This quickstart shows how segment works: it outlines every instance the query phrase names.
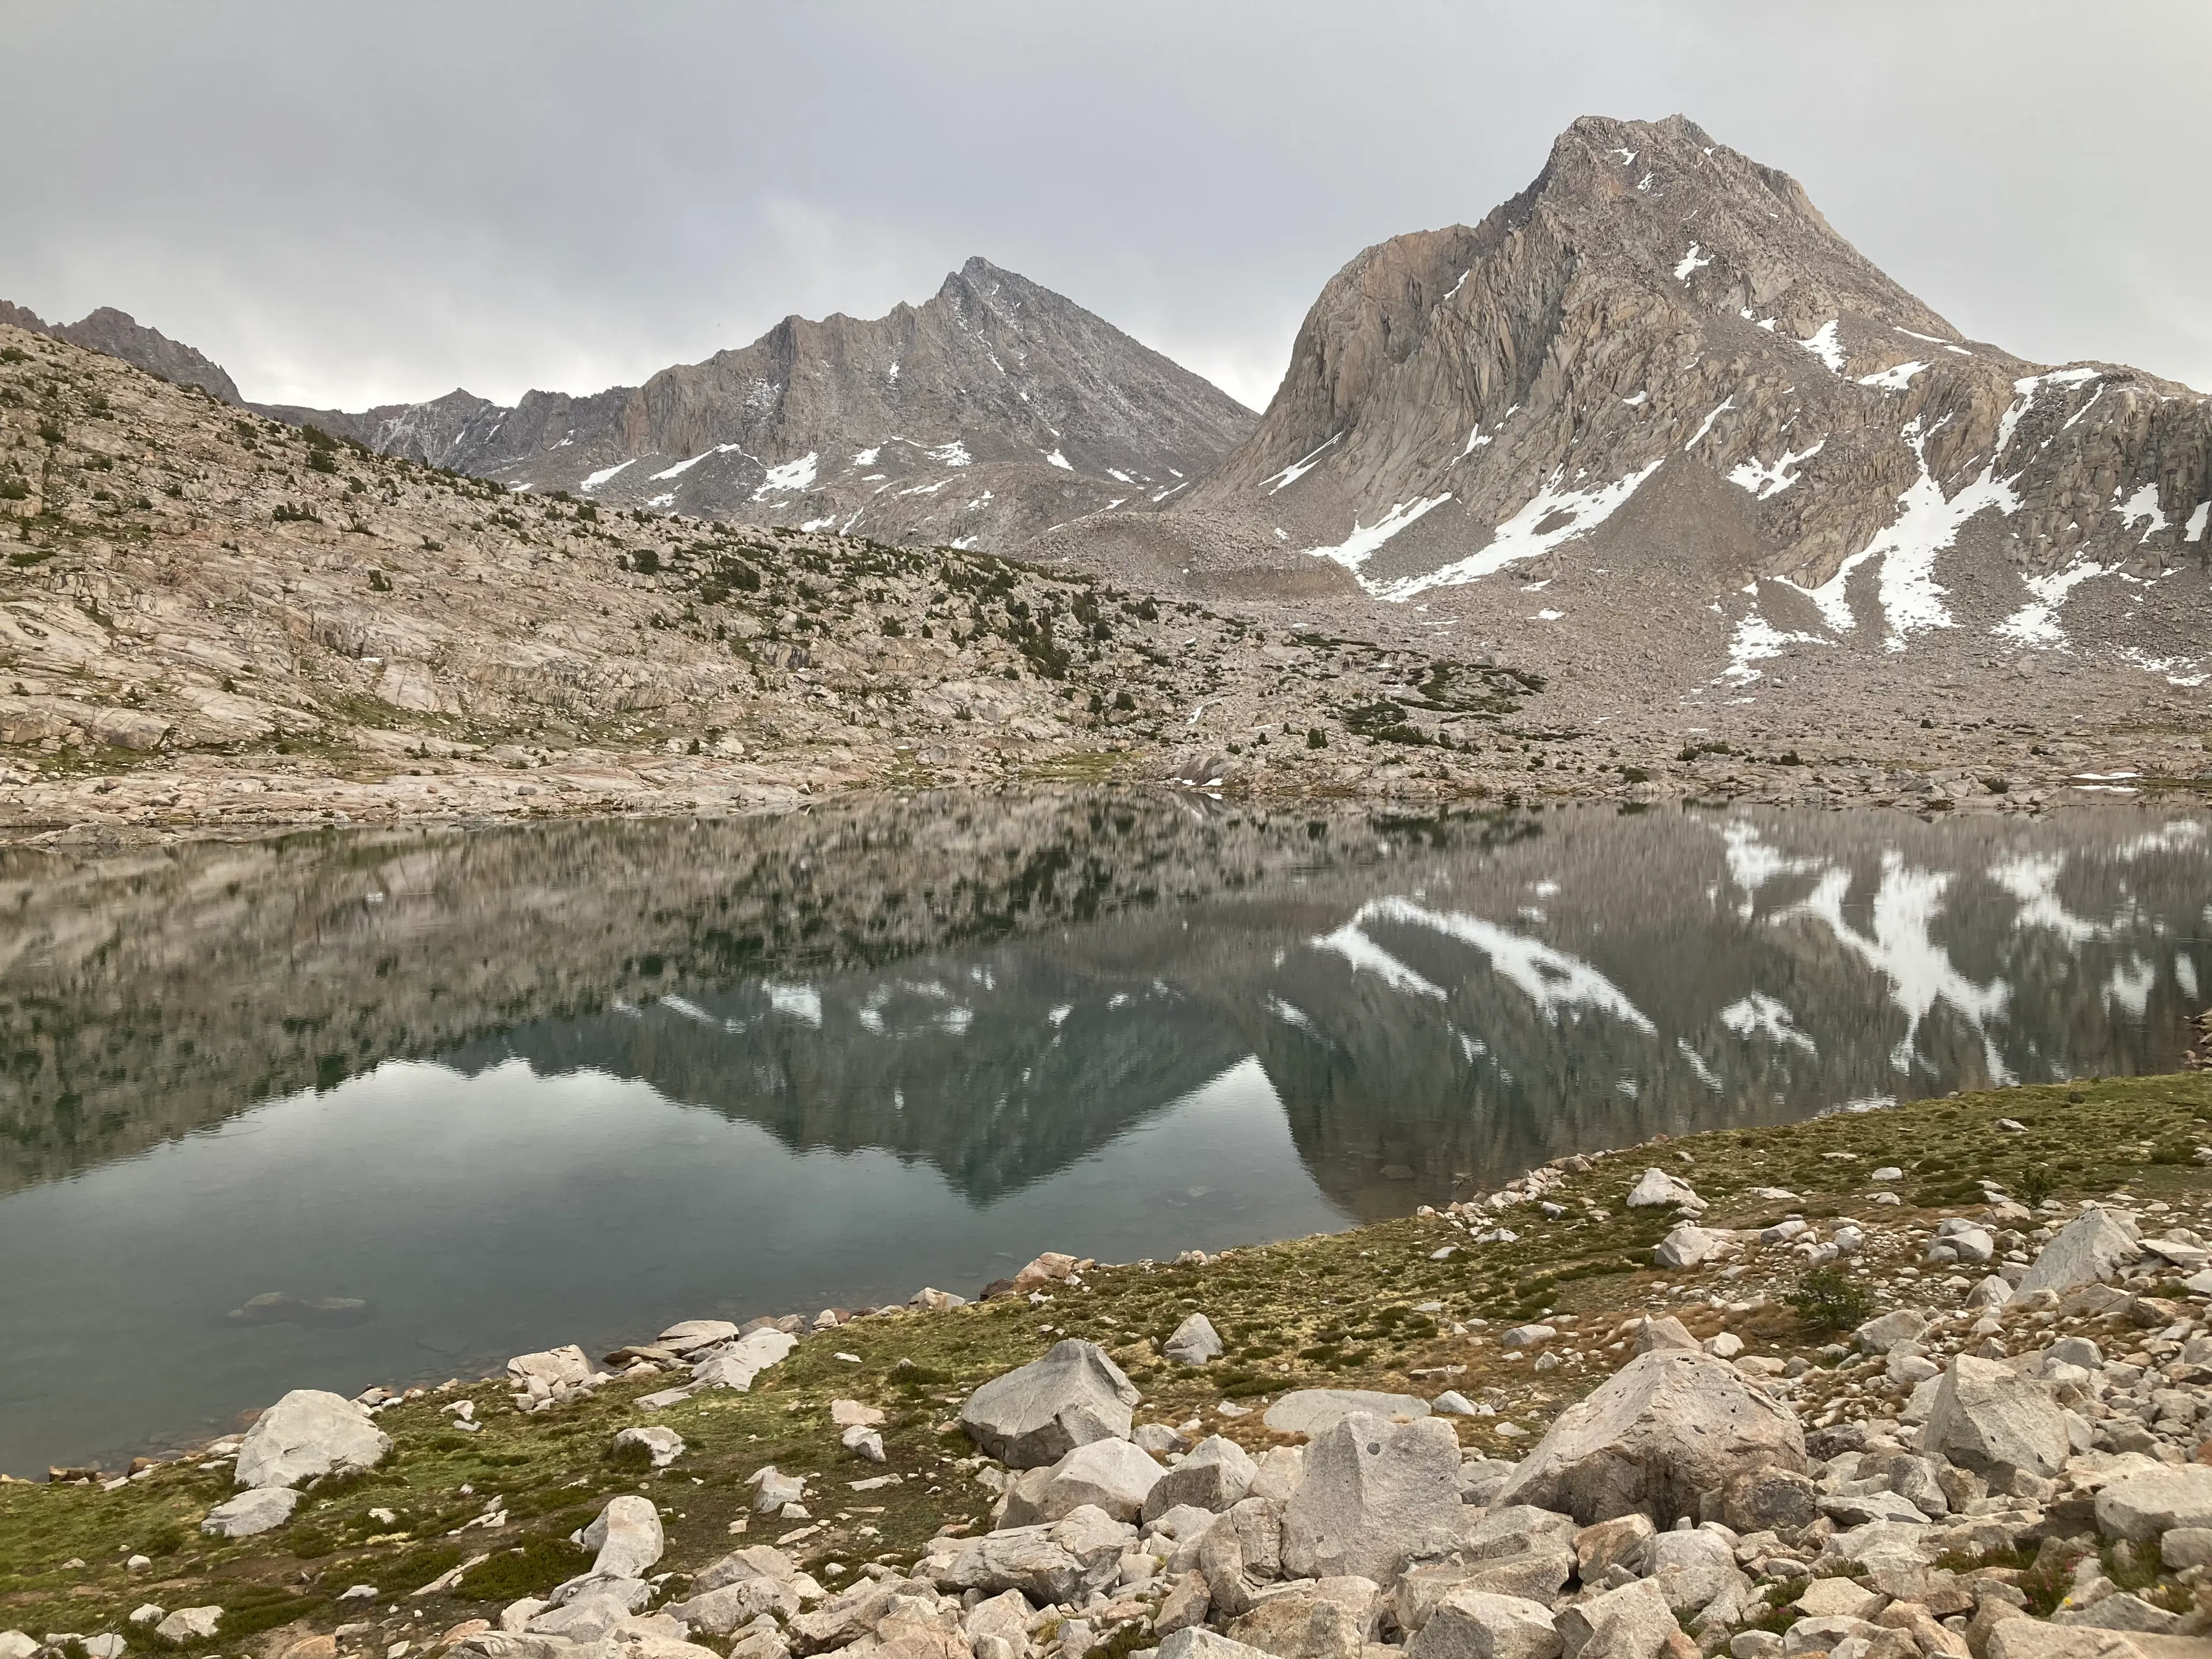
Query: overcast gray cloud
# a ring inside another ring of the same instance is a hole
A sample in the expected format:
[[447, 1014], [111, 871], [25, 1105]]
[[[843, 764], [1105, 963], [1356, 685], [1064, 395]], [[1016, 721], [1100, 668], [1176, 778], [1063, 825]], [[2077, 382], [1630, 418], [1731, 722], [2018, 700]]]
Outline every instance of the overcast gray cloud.
[[786, 313], [879, 314], [977, 252], [1064, 293], [1258, 406], [1273, 392], [1298, 320], [1325, 278], [1362, 246], [1397, 232], [1477, 218], [1534, 176], [1553, 135], [1577, 114], [1691, 115], [1722, 141], [1792, 173], [1860, 249], [1969, 333], [2039, 359], [2112, 358], [2212, 389], [2212, 221], [2204, 173], [2204, 66], [2212, 61], [2212, 9], [2199, 0], [1801, 5], [1702, 0], [1615, 4], [974, 0], [972, 3], [578, 4], [0, 0], [0, 144], [13, 159], [0, 223], [0, 294], [58, 320], [111, 303], [213, 356], [252, 398], [356, 406], [469, 389], [507, 400], [531, 386], [588, 392], [751, 339]]

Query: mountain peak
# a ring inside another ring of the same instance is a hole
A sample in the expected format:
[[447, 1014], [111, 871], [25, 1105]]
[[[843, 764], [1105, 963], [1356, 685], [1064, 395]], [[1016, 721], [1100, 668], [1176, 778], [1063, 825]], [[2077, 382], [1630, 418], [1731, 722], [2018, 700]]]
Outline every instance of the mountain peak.
[[[1779, 639], [1897, 650], [1973, 625], [1967, 603], [1929, 574], [1954, 549], [1984, 637], [2063, 649], [2054, 599], [2094, 574], [2148, 580], [2207, 556], [2212, 401], [2132, 371], [2084, 368], [2048, 373], [1962, 336], [1832, 228], [1796, 179], [1724, 146], [1680, 115], [1647, 123], [1586, 115], [1561, 132], [1537, 179], [1476, 225], [1408, 233], [1363, 251], [1327, 284], [1299, 330], [1289, 369], [1251, 439], [1172, 510], [1209, 549], [1240, 538], [1256, 567], [1299, 548], [1349, 570], [1376, 597], [1505, 604], [1521, 583], [1620, 582], [1631, 568], [1698, 598], [1692, 630], [1737, 629], [1723, 666], [1747, 684]], [[2132, 648], [2212, 675], [2212, 656], [2176, 637]]]

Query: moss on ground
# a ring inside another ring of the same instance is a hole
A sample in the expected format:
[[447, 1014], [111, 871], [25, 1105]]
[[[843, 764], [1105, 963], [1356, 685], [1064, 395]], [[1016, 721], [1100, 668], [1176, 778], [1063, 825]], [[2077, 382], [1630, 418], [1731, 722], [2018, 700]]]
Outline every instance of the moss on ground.
[[[118, 1628], [134, 1606], [227, 1607], [219, 1647], [258, 1630], [328, 1629], [364, 1608], [336, 1598], [353, 1584], [374, 1584], [387, 1626], [419, 1641], [578, 1571], [583, 1553], [565, 1540], [617, 1492], [643, 1491], [660, 1507], [669, 1540], [664, 1567], [690, 1573], [738, 1543], [781, 1540], [813, 1570], [910, 1561], [941, 1527], [986, 1525], [990, 1500], [954, 1418], [969, 1389], [1070, 1335], [1094, 1340], [1115, 1355], [1146, 1396], [1139, 1421], [1202, 1422], [1255, 1448], [1277, 1441], [1256, 1411], [1229, 1417], [1218, 1407], [1321, 1383], [1490, 1397], [1498, 1415], [1452, 1419], [1468, 1449], [1516, 1455], [1507, 1423], [1532, 1431], [1603, 1377], [1612, 1362], [1587, 1353], [1546, 1371], [1453, 1332], [1455, 1323], [1570, 1315], [1588, 1332], [1609, 1320], [1668, 1307], [1703, 1334], [1717, 1316], [1648, 1265], [1669, 1216], [1620, 1206], [1639, 1164], [1662, 1162], [1691, 1179], [1711, 1204], [1708, 1223], [1740, 1227], [1850, 1208], [1887, 1227], [1982, 1200], [1978, 1176], [2067, 1200], [2124, 1190], [2141, 1203], [2212, 1193], [2194, 1149], [2212, 1139], [2212, 1076], [2198, 1074], [1996, 1091], [1771, 1128], [1711, 1131], [1598, 1162], [1547, 1194], [1558, 1215], [1523, 1205], [1505, 1215], [1516, 1240], [1477, 1245], [1431, 1215], [1229, 1252], [1206, 1264], [1103, 1266], [1037, 1302], [1012, 1297], [944, 1312], [867, 1318], [807, 1340], [744, 1394], [711, 1389], [652, 1417], [681, 1433], [687, 1450], [671, 1469], [647, 1472], [609, 1455], [616, 1431], [643, 1419], [635, 1401], [672, 1378], [621, 1382], [544, 1413], [520, 1414], [495, 1379], [429, 1393], [381, 1415], [396, 1449], [378, 1470], [309, 1490], [289, 1524], [236, 1542], [204, 1538], [198, 1521], [231, 1491], [228, 1471], [174, 1463], [122, 1486], [0, 1484], [0, 1628], [92, 1632]], [[1729, 1324], [1761, 1352], [1808, 1356], [1832, 1336], [1777, 1299]], [[747, 1477], [769, 1463], [809, 1478], [810, 1523], [749, 1516]], [[1205, 1310], [1227, 1344], [1222, 1360], [1197, 1372], [1158, 1359], [1157, 1346], [1193, 1310]], [[829, 1405], [846, 1396], [884, 1408], [882, 1468], [842, 1449]], [[1870, 1171], [1888, 1164], [1903, 1170], [1898, 1208], [1867, 1209]], [[451, 1588], [420, 1598], [407, 1594], [482, 1556]], [[482, 1429], [464, 1432], [449, 1407], [471, 1399]], [[1793, 1200], [1761, 1199], [1759, 1188], [1789, 1188]], [[467, 1524], [503, 1510], [497, 1529]]]

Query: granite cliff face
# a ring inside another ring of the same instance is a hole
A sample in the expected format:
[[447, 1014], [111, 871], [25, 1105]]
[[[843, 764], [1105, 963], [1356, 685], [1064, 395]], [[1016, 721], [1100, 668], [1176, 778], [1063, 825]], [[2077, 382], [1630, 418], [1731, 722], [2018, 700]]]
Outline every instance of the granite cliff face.
[[788, 318], [750, 345], [585, 398], [533, 391], [510, 410], [459, 391], [429, 403], [349, 414], [285, 407], [267, 412], [349, 436], [378, 450], [540, 490], [567, 489], [609, 504], [826, 529], [887, 541], [1004, 550], [1062, 521], [1103, 509], [1151, 507], [1182, 491], [1249, 432], [1254, 416], [1225, 394], [1054, 292], [976, 258], [950, 276], [933, 298], [875, 319]]
[[1477, 617], [1524, 639], [1571, 617], [1602, 646], [1649, 635], [1656, 615], [1692, 647], [1693, 672], [1747, 687], [1784, 656], [1945, 650], [2017, 654], [2101, 647], [2185, 683], [2210, 672], [2207, 519], [2212, 509], [2212, 399], [2135, 369], [2094, 363], [2051, 369], [1971, 340], [1869, 264], [1829, 226], [1794, 179], [1728, 149], [1679, 116], [1656, 124], [1583, 118], [1560, 137], [1537, 180], [1480, 223], [1401, 236], [1363, 252], [1328, 283], [1300, 329], [1284, 381], [1251, 439], [1149, 526], [1085, 522], [1048, 539], [1042, 550], [1131, 574], [1285, 569], [1301, 557], [1348, 571], [1370, 596]]
[[233, 405], [243, 402], [238, 388], [227, 372], [194, 348], [173, 340], [114, 307], [99, 307], [75, 324], [50, 325], [27, 308], [0, 300], [0, 325], [24, 329], [116, 357], [174, 384], [198, 386]]

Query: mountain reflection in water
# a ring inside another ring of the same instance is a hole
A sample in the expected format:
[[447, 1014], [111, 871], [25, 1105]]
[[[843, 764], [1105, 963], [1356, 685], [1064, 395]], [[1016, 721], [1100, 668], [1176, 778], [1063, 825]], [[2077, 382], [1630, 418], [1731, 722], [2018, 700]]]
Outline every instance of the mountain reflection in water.
[[[0, 1257], [32, 1267], [0, 1289], [0, 1328], [37, 1334], [1, 1360], [0, 1467], [15, 1468], [186, 1430], [310, 1380], [346, 1389], [489, 1364], [528, 1346], [635, 1339], [663, 1317], [882, 1300], [933, 1277], [964, 1293], [1038, 1248], [1154, 1255], [1404, 1212], [1569, 1151], [2001, 1082], [2171, 1069], [2212, 974], [2212, 842], [2200, 822], [2127, 810], [1931, 823], [1894, 815], [1559, 812], [1419, 818], [1346, 804], [1284, 811], [1126, 792], [861, 801], [785, 818], [345, 833], [84, 855], [0, 853], [9, 939], [0, 959]], [[163, 1386], [61, 1383], [156, 1339], [173, 1358]]]

